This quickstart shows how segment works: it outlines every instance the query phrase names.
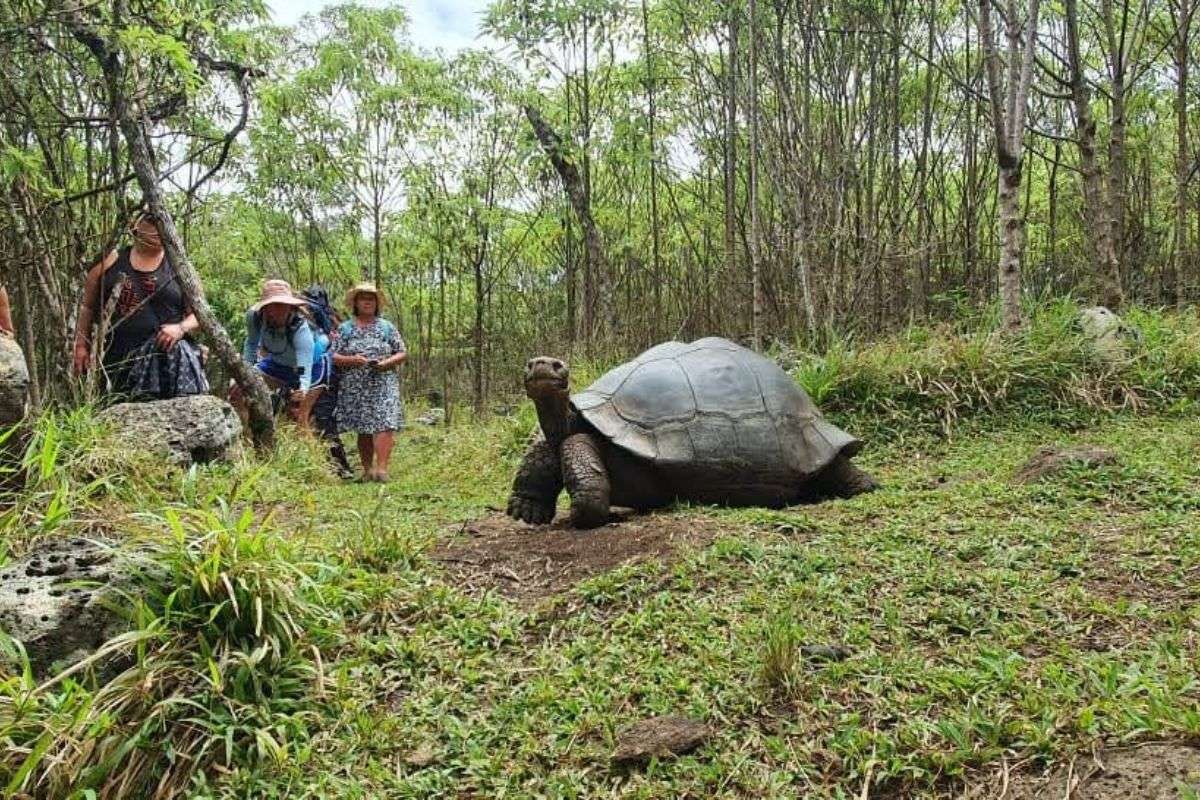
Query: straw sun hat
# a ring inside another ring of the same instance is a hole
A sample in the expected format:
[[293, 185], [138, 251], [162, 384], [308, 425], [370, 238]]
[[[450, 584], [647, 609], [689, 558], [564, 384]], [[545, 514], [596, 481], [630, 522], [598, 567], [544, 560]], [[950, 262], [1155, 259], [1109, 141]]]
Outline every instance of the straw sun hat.
[[355, 303], [359, 294], [372, 294], [376, 296], [377, 312], [382, 310], [384, 303], [384, 298], [373, 282], [363, 282], [358, 284], [349, 290], [346, 295], [346, 305], [352, 315], [355, 309]]
[[290, 285], [287, 281], [279, 279], [272, 279], [264, 282], [261, 294], [261, 299], [251, 307], [253, 311], [258, 311], [270, 304], [281, 304], [299, 307], [305, 305], [305, 301], [297, 297], [293, 293]]

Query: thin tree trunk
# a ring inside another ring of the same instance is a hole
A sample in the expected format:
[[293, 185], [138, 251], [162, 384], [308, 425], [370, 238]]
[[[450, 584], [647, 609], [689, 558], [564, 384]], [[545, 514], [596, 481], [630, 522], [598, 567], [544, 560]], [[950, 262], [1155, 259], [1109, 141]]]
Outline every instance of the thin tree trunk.
[[992, 27], [991, 0], [979, 0], [979, 30], [984, 56], [998, 165], [998, 208], [1000, 247], [999, 268], [999, 286], [1003, 328], [1013, 331], [1022, 325], [1021, 298], [1021, 262], [1024, 244], [1024, 222], [1020, 207], [1023, 155], [1023, 136], [1037, 35], [1037, 25], [1040, 0], [1030, 0], [1024, 32], [1017, 17], [1017, 0], [1010, 0], [1007, 10], [1008, 74], [1002, 89], [1001, 66]]
[[750, 126], [750, 137], [748, 159], [748, 169], [750, 216], [750, 244], [749, 251], [751, 278], [751, 341], [753, 350], [761, 350], [762, 343], [761, 336], [762, 312], [760, 250], [761, 250], [758, 187], [759, 128], [758, 124], [757, 63], [758, 54], [757, 35], [757, 0], [749, 0], [749, 79], [750, 93], [748, 114]]
[[738, 274], [736, 267], [736, 170], [737, 107], [736, 92], [737, 83], [738, 17], [734, 3], [730, 2], [728, 26], [729, 49], [726, 67], [726, 105], [724, 163], [724, 255], [726, 273], [731, 279]]
[[648, 105], [649, 186], [651, 210], [652, 278], [653, 306], [654, 312], [651, 324], [651, 337], [654, 342], [658, 340], [663, 317], [662, 294], [662, 285], [665, 279], [661, 264], [657, 185], [656, 94], [654, 64], [651, 43], [647, 0], [642, 0], [641, 5], [644, 55], [646, 63], [646, 90]]
[[1102, 304], [1115, 310], [1123, 304], [1120, 274], [1120, 265], [1113, 239], [1114, 229], [1106, 214], [1107, 205], [1105, 201], [1102, 176], [1096, 153], [1096, 136], [1097, 126], [1090, 109], [1091, 100], [1080, 54], [1079, 21], [1077, 0], [1065, 0], [1065, 9], [1071, 92], [1076, 122], [1076, 140], [1079, 151], [1085, 218], [1089, 229], [1086, 235], [1092, 255], [1092, 271], [1099, 288], [1099, 299]]
[[583, 231], [586, 256], [598, 275], [606, 274], [605, 258], [599, 231], [592, 215], [587, 194], [580, 174], [576, 166], [565, 154], [561, 138], [549, 125], [533, 105], [525, 105], [524, 111], [539, 142], [558, 174]]
[[1195, 0], [1172, 0], [1171, 8], [1174, 25], [1174, 58], [1177, 82], [1175, 95], [1176, 135], [1175, 216], [1174, 224], [1173, 261], [1174, 299], [1177, 307], [1182, 308], [1187, 298], [1186, 258], [1188, 251], [1188, 182], [1190, 170], [1188, 119], [1188, 87], [1190, 60], [1190, 41], [1191, 25], [1200, 3]]
[[156, 215], [164, 249], [179, 279], [180, 287], [201, 328], [212, 339], [217, 356], [242, 388], [248, 402], [250, 433], [257, 449], [268, 449], [274, 445], [274, 421], [272, 405], [266, 385], [259, 371], [246, 363], [206, 301], [201, 281], [189, 258], [164, 201], [146, 129], [149, 120], [134, 108], [125, 93], [125, 67], [118, 50], [87, 24], [81, 12], [74, 10], [67, 14], [68, 24], [75, 38], [88, 48], [104, 73], [112, 105], [111, 112], [119, 125], [129, 151], [129, 160], [149, 209]]

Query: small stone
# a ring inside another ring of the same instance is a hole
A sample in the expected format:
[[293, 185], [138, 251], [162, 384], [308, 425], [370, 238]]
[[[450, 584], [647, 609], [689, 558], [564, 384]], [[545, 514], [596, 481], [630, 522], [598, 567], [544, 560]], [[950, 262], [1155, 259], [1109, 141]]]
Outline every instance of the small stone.
[[846, 647], [838, 645], [805, 645], [800, 648], [801, 654], [807, 659], [815, 661], [842, 661], [850, 657], [852, 653], [850, 649]]
[[445, 409], [440, 407], [434, 407], [429, 409], [423, 414], [417, 417], [415, 421], [419, 424], [431, 427], [435, 427], [444, 424], [445, 418]]
[[711, 735], [708, 726], [700, 721], [680, 716], [664, 716], [651, 718], [635, 723], [618, 733], [616, 748], [612, 756], [613, 763], [620, 765], [646, 763], [652, 758], [667, 758], [688, 753], [700, 746]]
[[405, 763], [414, 768], [423, 768], [432, 765], [438, 761], [438, 755], [430, 744], [426, 743], [421, 745], [415, 750], [409, 753], [405, 758]]

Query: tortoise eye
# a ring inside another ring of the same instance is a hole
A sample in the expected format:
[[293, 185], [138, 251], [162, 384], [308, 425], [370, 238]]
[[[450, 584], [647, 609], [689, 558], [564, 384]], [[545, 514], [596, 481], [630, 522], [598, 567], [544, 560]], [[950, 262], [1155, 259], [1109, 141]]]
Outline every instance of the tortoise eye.
[[526, 369], [531, 369], [534, 363], [533, 359], [531, 359], [527, 361], [526, 365]]
[[564, 365], [561, 361], [555, 360], [553, 363], [553, 368], [557, 371], [562, 369]]

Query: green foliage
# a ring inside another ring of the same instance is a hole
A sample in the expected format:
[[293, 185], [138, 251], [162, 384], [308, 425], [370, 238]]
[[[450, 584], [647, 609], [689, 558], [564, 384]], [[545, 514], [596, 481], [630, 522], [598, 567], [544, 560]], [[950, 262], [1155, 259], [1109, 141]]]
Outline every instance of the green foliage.
[[[178, 797], [521, 795], [592, 796], [611, 789], [607, 763], [614, 731], [643, 716], [680, 712], [710, 719], [718, 733], [702, 753], [636, 773], [636, 796], [715, 796], [735, 775], [741, 795], [838, 797], [859, 792], [864, 783], [908, 797], [951, 795], [999, 760], [1060, 759], [1101, 739], [1195, 736], [1194, 666], [1187, 655], [1189, 580], [1199, 561], [1194, 440], [1200, 432], [1192, 415], [1110, 414], [1073, 377], [1085, 361], [1070, 333], [1069, 306], [1042, 309], [1014, 358], [979, 330], [914, 329], [877, 347], [838, 345], [805, 380], [843, 414], [848, 397], [878, 397], [880, 376], [947, 364], [937, 381], [957, 380], [994, 399], [972, 418], [959, 410], [952, 440], [928, 435], [872, 437], [860, 459], [882, 480], [882, 491], [850, 501], [786, 509], [677, 509], [631, 523], [719, 529], [712, 546], [680, 549], [671, 565], [651, 559], [592, 577], [540, 604], [516, 602], [457, 577], [429, 551], [502, 504], [535, 418], [527, 401], [511, 416], [406, 432], [399, 440], [392, 485], [345, 485], [326, 475], [319, 446], [284, 434], [279, 451], [266, 462], [161, 475], [82, 454], [104, 452], [104, 436], [85, 413], [42, 419], [26, 460], [37, 479], [22, 519], [41, 519], [57, 485], [68, 485], [60, 532], [88, 523], [98, 507], [145, 566], [128, 604], [133, 629], [106, 647], [127, 657], [118, 676], [97, 685], [85, 669], [39, 687], [26, 670], [0, 680], [0, 786], [51, 798], [89, 787], [102, 797], [145, 796], [152, 785]], [[1171, 397], [1192, 375], [1182, 354], [1196, 324], [1190, 319], [1141, 310], [1130, 315], [1155, 358], [1132, 357], [1160, 398], [1138, 410], [1171, 409]], [[1021, 486], [1008, 478], [1047, 441], [1091, 443], [1118, 451], [1118, 463]], [[930, 400], [911, 389], [891, 406], [878, 399], [852, 413], [871, 431], [925, 419]], [[806, 662], [800, 647], [834, 643], [852, 654], [842, 662]], [[605, 365], [578, 358], [571, 367], [581, 385], [601, 374]], [[1071, 433], [1052, 424], [1094, 416], [1094, 426]], [[1017, 384], [1024, 374], [1019, 404], [994, 389]], [[0, 638], [7, 659], [21, 663], [19, 644]], [[79, 489], [115, 469], [93, 495]], [[1075, 367], [1033, 367], [1065, 358]]]
[[146, 533], [135, 555], [145, 566], [130, 596], [132, 631], [109, 642], [98, 655], [131, 663], [107, 683], [93, 688], [64, 676], [36, 687], [28, 674], [8, 677], [0, 686], [0, 740], [8, 744], [0, 772], [12, 790], [35, 791], [53, 798], [94, 791], [105, 797], [144, 797], [153, 789], [163, 796], [182, 796], [219, 766], [222, 770], [286, 763], [309, 735], [314, 699], [324, 691], [319, 651], [330, 644], [336, 615], [328, 606], [319, 582], [331, 578], [331, 567], [306, 563], [295, 548], [268, 525], [257, 525], [249, 511], [236, 513], [218, 503], [205, 510], [167, 510], [163, 516], [142, 516]]
[[835, 341], [823, 355], [804, 356], [792, 373], [827, 413], [865, 435], [887, 439], [909, 437], [922, 433], [951, 434], [961, 423], [974, 419], [1036, 419], [1067, 424], [1084, 424], [1110, 411], [1187, 409], [1196, 399], [1200, 376], [1200, 331], [1192, 317], [1167, 315], [1143, 309], [1131, 311], [1127, 320], [1141, 335], [1128, 342], [1128, 358], [1109, 363], [1092, 348], [1076, 324], [1077, 306], [1065, 301], [1036, 307], [1025, 330], [1005, 336], [987, 324], [957, 334], [950, 326], [931, 329], [915, 328], [876, 344], [856, 348], [848, 341]]
[[13, 478], [22, 489], [13, 493], [0, 516], [0, 550], [7, 552], [22, 551], [39, 538], [88, 531], [103, 516], [102, 499], [128, 494], [129, 486], [152, 482], [152, 477], [160, 468], [153, 457], [142, 451], [132, 451], [113, 440], [106, 429], [96, 422], [93, 408], [85, 406], [70, 410], [52, 410], [38, 418], [29, 432], [9, 435], [26, 435], [21, 462]]
[[766, 628], [761, 659], [761, 682], [768, 692], [781, 694], [785, 696], [794, 694], [800, 687], [805, 677], [803, 673], [804, 664], [800, 649], [801, 641], [797, 630], [792, 622], [784, 617], [772, 621]]

